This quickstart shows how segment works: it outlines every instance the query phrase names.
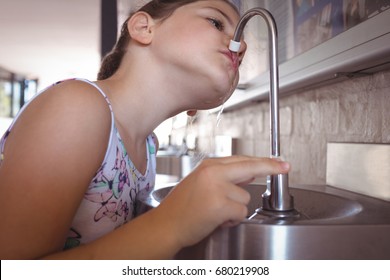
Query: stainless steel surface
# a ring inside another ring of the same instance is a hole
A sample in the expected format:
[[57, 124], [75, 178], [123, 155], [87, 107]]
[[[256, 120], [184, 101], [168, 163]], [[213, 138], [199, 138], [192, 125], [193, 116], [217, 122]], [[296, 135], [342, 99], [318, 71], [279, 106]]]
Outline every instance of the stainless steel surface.
[[327, 167], [326, 180], [327, 184], [366, 195], [390, 201], [390, 144], [372, 144], [350, 143], [328, 143], [327, 148]]
[[[179, 259], [390, 259], [390, 203], [385, 201], [325, 185], [313, 186], [302, 185], [291, 188], [291, 193], [295, 196], [296, 207], [301, 215], [288, 218], [280, 218], [273, 216], [257, 215], [254, 219], [246, 220], [236, 227], [228, 228], [219, 228], [207, 238], [194, 246], [184, 249], [175, 256]], [[137, 202], [141, 212], [157, 206], [171, 190], [173, 186], [165, 186], [154, 191], [147, 198]], [[262, 206], [259, 202], [259, 193], [264, 192], [266, 185], [249, 185], [244, 188], [251, 194], [251, 200], [248, 206], [249, 213], [252, 213]]]
[[294, 203], [293, 196], [291, 196], [289, 192], [288, 179], [288, 174], [280, 174], [273, 176], [267, 176], [267, 188], [266, 192], [262, 196], [263, 203], [262, 210], [289, 212], [294, 210]]
[[180, 155], [176, 154], [163, 153], [165, 152], [163, 151], [158, 151], [156, 159], [156, 171], [158, 174], [162, 174], [174, 176], [181, 178], [181, 160]]
[[201, 157], [196, 154], [192, 155], [182, 154], [166, 154], [160, 155], [160, 151], [159, 151], [156, 158], [157, 163], [156, 166], [156, 170], [158, 174], [163, 174], [177, 177], [179, 179], [186, 177], [196, 166], [203, 156]]
[[[265, 20], [268, 29], [270, 77], [270, 89], [269, 93], [270, 111], [270, 145], [271, 149], [270, 153], [272, 158], [280, 158], [280, 132], [279, 109], [279, 81], [278, 58], [278, 47], [277, 28], [276, 23], [272, 15], [268, 10], [261, 8], [254, 8], [247, 11], [241, 18], [237, 26], [233, 37], [233, 41], [240, 42], [244, 29], [248, 21], [254, 16], [259, 15]], [[288, 186], [288, 177], [285, 175], [270, 175], [267, 181], [268, 187], [267, 192], [263, 194], [263, 209], [267, 211], [282, 211], [287, 213], [287, 211], [294, 212], [294, 200], [292, 196], [290, 196]]]
[[244, 29], [248, 21], [254, 16], [259, 15], [264, 19], [268, 27], [269, 45], [269, 54], [270, 76], [270, 110], [271, 114], [270, 118], [271, 126], [271, 156], [276, 157], [280, 157], [279, 126], [279, 99], [278, 95], [279, 87], [278, 53], [277, 31], [277, 27], [274, 19], [270, 12], [262, 8], [254, 8], [247, 11], [241, 18], [237, 26], [234, 34], [233, 41], [240, 42]]
[[280, 259], [311, 260], [319, 259], [323, 260], [330, 259], [342, 259], [347, 260], [390, 259], [389, 225], [338, 225], [330, 226], [314, 225], [308, 226], [288, 225], [260, 225], [250, 221], [246, 221], [237, 227], [220, 229], [213, 233], [210, 238], [206, 242], [198, 244], [199, 248], [188, 248], [179, 253], [178, 257], [184, 259], [191, 259], [195, 258], [204, 259], [269, 259], [273, 260]]

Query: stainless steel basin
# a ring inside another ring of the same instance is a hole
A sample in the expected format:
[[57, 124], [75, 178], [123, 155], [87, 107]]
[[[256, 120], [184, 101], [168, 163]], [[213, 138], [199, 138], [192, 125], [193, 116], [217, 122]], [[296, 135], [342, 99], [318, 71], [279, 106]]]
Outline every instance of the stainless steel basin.
[[[294, 197], [296, 210], [301, 214], [297, 217], [281, 218], [264, 215], [257, 215], [252, 219], [247, 219], [237, 226], [229, 228], [219, 228], [208, 237], [198, 244], [182, 250], [176, 257], [180, 259], [390, 259], [390, 202], [373, 198], [328, 186], [307, 186], [303, 185], [290, 188], [290, 192]], [[167, 186], [155, 190], [148, 196], [139, 201], [139, 210], [143, 212], [158, 205], [171, 190], [173, 186]], [[250, 214], [261, 206], [261, 195], [265, 190], [267, 186], [254, 184], [244, 187], [251, 193], [251, 200], [248, 207]]]

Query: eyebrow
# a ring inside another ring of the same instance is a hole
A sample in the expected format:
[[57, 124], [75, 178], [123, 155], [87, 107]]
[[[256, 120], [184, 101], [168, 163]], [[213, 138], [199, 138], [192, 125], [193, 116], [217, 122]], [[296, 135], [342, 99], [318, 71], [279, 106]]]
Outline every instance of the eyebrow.
[[218, 8], [209, 6], [203, 8], [206, 9], [210, 9], [216, 11], [222, 15], [228, 22], [230, 24], [234, 27], [233, 21], [232, 20], [228, 15]]

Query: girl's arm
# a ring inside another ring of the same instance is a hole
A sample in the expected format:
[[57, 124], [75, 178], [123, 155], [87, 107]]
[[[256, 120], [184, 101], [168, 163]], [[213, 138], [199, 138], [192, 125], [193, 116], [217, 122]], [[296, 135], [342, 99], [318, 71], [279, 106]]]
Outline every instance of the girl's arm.
[[0, 235], [0, 259], [33, 259], [37, 258], [76, 259], [164, 259], [171, 258], [183, 247], [194, 244], [209, 234], [218, 226], [225, 223], [237, 223], [247, 215], [246, 205], [249, 201], [249, 194], [238, 186], [242, 183], [248, 183], [255, 177], [267, 174], [288, 172], [281, 163], [274, 160], [244, 157], [234, 157], [206, 160], [178, 185], [159, 207], [148, 212], [96, 241], [65, 251], [61, 251], [73, 219], [91, 179], [103, 160], [108, 141], [111, 124], [110, 112], [105, 101], [94, 88], [82, 82], [73, 81], [62, 83], [48, 90], [31, 103], [17, 121], [6, 143], [4, 154], [5, 158], [0, 167], [0, 211], [2, 215]]
[[62, 250], [64, 242], [74, 216], [89, 183], [103, 160], [108, 141], [111, 122], [110, 111], [104, 99], [92, 86], [80, 81], [67, 81], [50, 88], [30, 103], [16, 122], [6, 142], [4, 152], [4, 160], [0, 166], [0, 213], [2, 214], [0, 236], [0, 259], [22, 259], [38, 258]]
[[220, 225], [227, 224], [233, 225], [244, 219], [247, 215], [247, 204], [250, 198], [249, 193], [237, 185], [249, 183], [254, 177], [287, 172], [289, 167], [286, 163], [264, 158], [236, 157], [213, 159], [206, 160], [201, 164], [169, 194], [159, 207], [155, 208], [133, 220], [109, 234], [91, 243], [59, 254], [48, 256], [48, 258], [105, 259], [171, 259], [181, 248], [195, 244], [200, 241]]

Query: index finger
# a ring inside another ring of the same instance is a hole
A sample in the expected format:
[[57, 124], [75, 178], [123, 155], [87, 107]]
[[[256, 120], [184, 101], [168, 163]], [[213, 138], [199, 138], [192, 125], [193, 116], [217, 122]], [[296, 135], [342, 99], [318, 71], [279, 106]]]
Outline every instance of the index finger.
[[217, 167], [223, 169], [220, 174], [233, 183], [237, 183], [253, 179], [253, 178], [276, 174], [282, 174], [287, 173], [290, 169], [290, 164], [286, 162], [274, 159], [268, 158], [241, 158], [239, 159], [226, 161], [223, 165]]

